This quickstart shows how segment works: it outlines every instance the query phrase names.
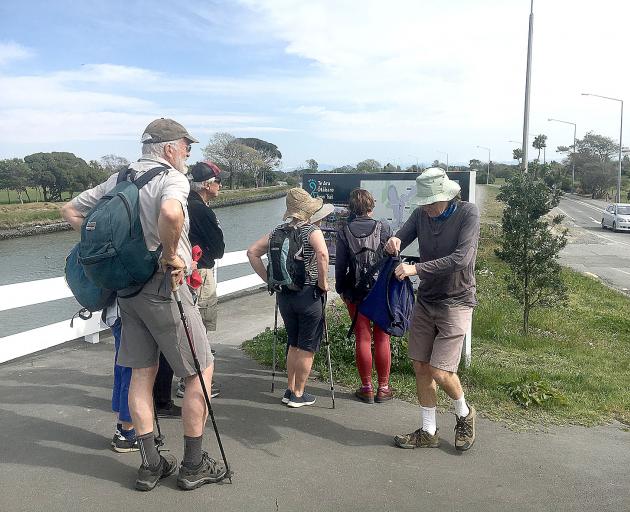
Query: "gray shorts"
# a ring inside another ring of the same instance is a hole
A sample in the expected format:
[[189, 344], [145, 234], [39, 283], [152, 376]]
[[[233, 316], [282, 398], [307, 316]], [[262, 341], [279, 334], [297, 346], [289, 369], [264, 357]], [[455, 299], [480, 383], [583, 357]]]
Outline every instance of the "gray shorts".
[[461, 356], [462, 347], [466, 333], [471, 324], [473, 308], [469, 306], [450, 306], [431, 304], [418, 299], [414, 306], [412, 315], [408, 347], [408, 355], [412, 360], [429, 363], [433, 367], [450, 372], [457, 372]]
[[[194, 363], [177, 304], [170, 291], [170, 282], [162, 272], [157, 272], [146, 284], [140, 293], [134, 297], [118, 298], [122, 323], [122, 333], [118, 359], [118, 365], [134, 368], [145, 368], [157, 365], [162, 351], [177, 377], [187, 377], [196, 374]], [[205, 328], [198, 310], [193, 304], [191, 294], [187, 286], [183, 285], [179, 289], [182, 303], [197, 357], [202, 370], [212, 365], [213, 359]]]

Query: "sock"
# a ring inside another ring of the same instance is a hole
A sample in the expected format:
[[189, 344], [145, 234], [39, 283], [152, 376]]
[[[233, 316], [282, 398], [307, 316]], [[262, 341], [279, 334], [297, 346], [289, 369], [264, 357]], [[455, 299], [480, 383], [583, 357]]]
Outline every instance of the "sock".
[[184, 457], [182, 461], [183, 465], [189, 468], [194, 468], [200, 465], [202, 461], [202, 437], [204, 436], [194, 437], [184, 436]]
[[150, 432], [137, 437], [138, 444], [142, 461], [142, 465], [148, 468], [155, 468], [159, 466], [161, 459], [155, 443], [155, 437], [153, 432]]
[[362, 385], [362, 392], [373, 392], [373, 388], [371, 383], [367, 385]]
[[423, 430], [431, 435], [434, 435], [437, 429], [436, 420], [436, 407], [426, 407], [420, 406], [421, 412], [421, 424]]
[[463, 393], [459, 400], [453, 400], [453, 402], [455, 410], [455, 414], [459, 417], [467, 417], [470, 411], [465, 401], [464, 395]]
[[379, 384], [378, 388], [379, 390], [388, 391], [389, 389], [389, 385], [387, 384]]
[[122, 436], [126, 438], [128, 440], [134, 440], [136, 436], [135, 429], [133, 428], [129, 430], [125, 430], [122, 426], [119, 429], [119, 430]]

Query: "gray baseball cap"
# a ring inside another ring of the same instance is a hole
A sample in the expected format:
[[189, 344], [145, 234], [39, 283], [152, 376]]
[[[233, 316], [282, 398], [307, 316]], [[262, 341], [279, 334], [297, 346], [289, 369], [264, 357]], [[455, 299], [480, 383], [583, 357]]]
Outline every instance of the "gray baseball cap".
[[193, 143], [198, 143], [199, 141], [190, 135], [186, 129], [179, 123], [171, 119], [161, 118], [153, 121], [147, 126], [141, 138], [141, 143], [156, 143], [167, 142], [177, 140], [184, 138]]

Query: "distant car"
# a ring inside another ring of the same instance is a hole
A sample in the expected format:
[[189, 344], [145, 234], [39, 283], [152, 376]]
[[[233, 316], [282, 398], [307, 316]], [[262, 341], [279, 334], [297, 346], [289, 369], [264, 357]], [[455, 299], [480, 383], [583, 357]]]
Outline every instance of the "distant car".
[[630, 231], [630, 204], [620, 203], [616, 203], [608, 206], [604, 211], [602, 217], [601, 225], [603, 229], [611, 228], [614, 231]]

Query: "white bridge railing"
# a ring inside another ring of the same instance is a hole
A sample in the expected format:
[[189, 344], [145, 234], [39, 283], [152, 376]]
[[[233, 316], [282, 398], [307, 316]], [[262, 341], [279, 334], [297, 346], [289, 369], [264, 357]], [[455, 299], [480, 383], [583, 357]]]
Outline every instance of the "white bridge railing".
[[[4, 362], [67, 342], [83, 336], [88, 343], [98, 343], [100, 331], [108, 329], [100, 320], [100, 311], [86, 321], [76, 318], [70, 328], [70, 319], [0, 338], [0, 363]], [[73, 296], [63, 277], [52, 278], [0, 286], [0, 312], [62, 299], [69, 298]], [[249, 262], [245, 250], [226, 253], [222, 259], [216, 261], [215, 274], [217, 281], [217, 295], [221, 297], [261, 286], [263, 282], [256, 273], [220, 282], [220, 268]], [[77, 303], [77, 310], [81, 307]]]

